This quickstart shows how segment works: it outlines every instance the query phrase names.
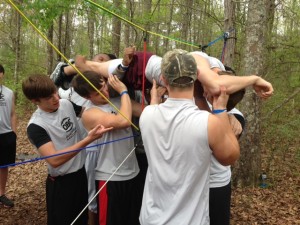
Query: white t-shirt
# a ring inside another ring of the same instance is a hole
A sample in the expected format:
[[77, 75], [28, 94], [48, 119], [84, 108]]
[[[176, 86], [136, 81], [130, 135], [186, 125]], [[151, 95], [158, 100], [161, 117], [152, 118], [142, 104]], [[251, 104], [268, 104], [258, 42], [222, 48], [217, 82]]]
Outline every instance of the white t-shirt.
[[140, 118], [140, 126], [149, 165], [147, 173], [141, 210], [140, 215], [140, 222], [144, 225], [151, 225], [174, 224], [178, 225], [201, 224], [209, 224], [209, 181], [211, 150], [208, 143], [207, 125], [209, 113], [198, 109], [193, 100], [168, 98], [164, 103], [157, 105], [150, 105], [145, 108]]

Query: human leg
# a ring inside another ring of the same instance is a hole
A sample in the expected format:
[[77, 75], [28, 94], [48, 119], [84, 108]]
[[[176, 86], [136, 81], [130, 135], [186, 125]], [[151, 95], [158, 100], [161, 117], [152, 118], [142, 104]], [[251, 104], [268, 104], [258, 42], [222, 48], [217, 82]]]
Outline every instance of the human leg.
[[0, 171], [0, 205], [3, 205], [5, 207], [13, 207], [14, 205], [13, 201], [6, 197], [5, 192], [6, 186], [8, 175], [8, 167], [4, 168], [1, 168]]
[[138, 215], [136, 215], [136, 210], [135, 191], [134, 186], [136, 182], [135, 178], [129, 180], [123, 181], [110, 181], [104, 186], [105, 181], [97, 181], [98, 190], [103, 187], [101, 190], [97, 199], [98, 203], [99, 219], [99, 225], [139, 225]]
[[216, 188], [210, 188], [209, 199], [209, 206], [210, 224], [213, 225], [229, 225], [230, 223], [230, 213], [231, 193], [231, 182], [227, 185], [222, 187]]
[[[83, 168], [73, 173], [67, 174], [63, 176], [54, 177], [48, 176], [46, 183], [46, 193], [47, 215], [48, 216], [47, 221], [47, 225], [67, 224], [71, 224], [87, 204], [88, 203], [87, 188], [87, 180], [86, 173], [84, 168]], [[77, 220], [74, 224], [79, 225], [88, 223], [88, 213], [86, 209]]]
[[0, 196], [4, 195], [5, 193], [6, 186], [8, 175], [8, 167], [4, 168], [1, 168], [0, 171]]
[[[8, 165], [14, 163], [15, 163], [16, 149], [16, 135], [13, 131], [8, 133], [2, 134], [0, 136], [0, 166]], [[8, 166], [0, 169], [0, 204], [4, 205], [6, 207], [13, 207], [14, 205], [13, 201], [8, 198], [5, 196], [6, 190], [6, 188], [9, 172]]]
[[96, 193], [95, 176], [95, 168], [97, 164], [98, 159], [99, 151], [92, 151], [86, 150], [87, 153], [86, 158], [85, 166], [88, 180], [88, 202], [92, 201], [89, 205], [88, 207], [89, 211], [88, 215], [89, 219], [88, 218], [89, 225], [96, 225], [98, 224], [97, 213], [97, 203], [96, 198], [92, 199]]

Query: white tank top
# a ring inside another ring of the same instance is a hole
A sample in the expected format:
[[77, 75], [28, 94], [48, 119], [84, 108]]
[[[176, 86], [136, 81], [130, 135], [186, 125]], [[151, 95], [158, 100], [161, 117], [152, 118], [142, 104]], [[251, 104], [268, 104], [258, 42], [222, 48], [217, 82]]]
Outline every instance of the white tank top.
[[[52, 113], [46, 112], [38, 108], [34, 113], [29, 121], [28, 125], [35, 124], [41, 127], [46, 130], [52, 141], [56, 149], [60, 150], [73, 145], [81, 140], [81, 135], [79, 129], [79, 127], [72, 103], [68, 100], [60, 99], [60, 105], [57, 111]], [[86, 154], [83, 148], [78, 154], [68, 161], [62, 165], [56, 168], [52, 167], [48, 164], [48, 173], [52, 176], [56, 176], [63, 175], [74, 172], [82, 168], [84, 164]]]
[[[133, 135], [131, 127], [121, 129], [115, 129], [104, 134], [102, 138], [92, 144], [102, 144], [97, 146], [99, 153], [99, 157], [97, 165], [95, 169], [95, 180], [107, 180], [111, 175], [123, 161], [130, 152], [134, 147], [134, 138], [130, 136]], [[111, 179], [111, 181], [119, 181], [128, 180], [133, 178], [139, 173], [139, 169], [136, 157], [134, 150], [133, 152]], [[119, 113], [109, 104], [104, 105], [96, 106], [89, 106], [89, 108], [93, 107], [97, 107], [106, 112], [113, 113]], [[110, 102], [118, 108], [120, 108], [121, 98], [117, 97], [118, 98], [110, 98]], [[123, 140], [118, 140], [126, 137], [131, 137]]]
[[0, 95], [1, 93], [0, 100], [0, 134], [2, 134], [7, 133], [12, 131], [11, 122], [11, 115], [13, 99], [13, 91], [5, 86], [4, 85], [0, 85], [0, 91], [1, 89]]
[[146, 106], [140, 118], [140, 125], [145, 149], [149, 164], [146, 180], [140, 217], [141, 224], [146, 225], [153, 225], [174, 224], [178, 225], [199, 224], [209, 224], [209, 183], [211, 152], [208, 142], [207, 126], [209, 113], [206, 111], [200, 111], [192, 100], [168, 98], [164, 104]]

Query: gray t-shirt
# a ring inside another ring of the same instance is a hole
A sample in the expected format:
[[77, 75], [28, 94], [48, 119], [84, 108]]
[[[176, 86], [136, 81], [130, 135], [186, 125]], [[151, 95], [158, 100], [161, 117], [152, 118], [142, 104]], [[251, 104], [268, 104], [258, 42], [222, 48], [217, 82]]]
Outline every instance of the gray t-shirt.
[[0, 134], [2, 134], [7, 133], [12, 131], [11, 122], [11, 116], [13, 100], [13, 91], [5, 86], [4, 85], [0, 85], [0, 128]]

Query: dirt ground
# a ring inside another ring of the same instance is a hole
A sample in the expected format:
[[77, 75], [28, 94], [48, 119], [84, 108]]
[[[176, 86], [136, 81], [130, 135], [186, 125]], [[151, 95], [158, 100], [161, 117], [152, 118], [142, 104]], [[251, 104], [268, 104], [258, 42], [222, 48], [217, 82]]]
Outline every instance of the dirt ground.
[[[232, 199], [231, 220], [232, 225], [268, 224], [281, 225], [283, 224], [288, 225], [300, 224], [300, 160], [298, 155], [296, 155], [297, 148], [291, 147], [285, 151], [284, 161], [281, 157], [274, 157], [271, 168], [268, 175], [270, 184], [268, 188], [263, 189], [259, 187], [255, 188], [233, 189]], [[45, 190], [46, 165], [44, 161], [37, 161], [23, 164], [10, 168], [10, 173], [7, 191], [7, 195], [15, 201], [15, 207], [8, 209], [0, 206], [0, 225], [46, 225]], [[28, 118], [19, 119], [18, 134], [18, 141], [17, 158], [21, 158], [27, 160], [36, 154], [33, 148], [27, 139], [26, 128]], [[16, 161], [21, 163], [21, 160]]]

